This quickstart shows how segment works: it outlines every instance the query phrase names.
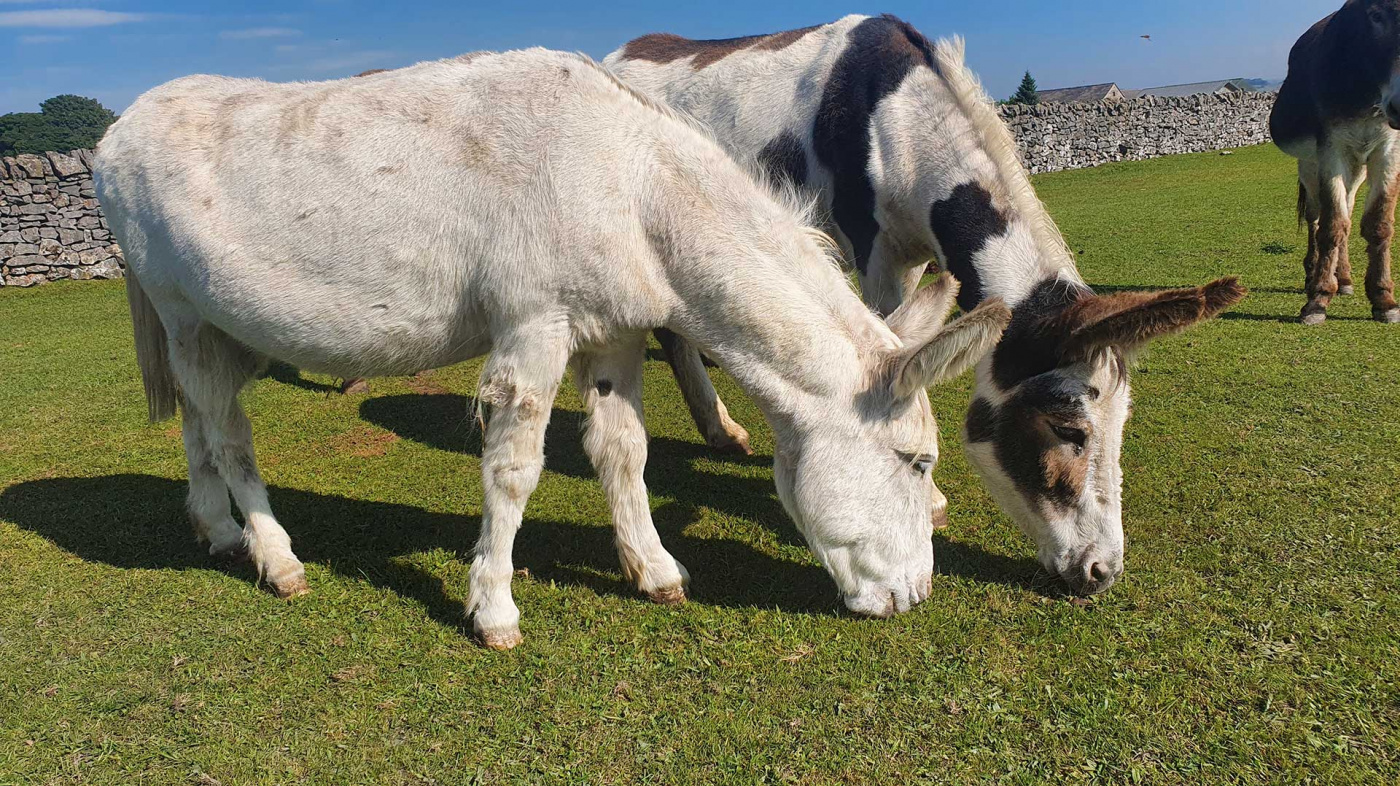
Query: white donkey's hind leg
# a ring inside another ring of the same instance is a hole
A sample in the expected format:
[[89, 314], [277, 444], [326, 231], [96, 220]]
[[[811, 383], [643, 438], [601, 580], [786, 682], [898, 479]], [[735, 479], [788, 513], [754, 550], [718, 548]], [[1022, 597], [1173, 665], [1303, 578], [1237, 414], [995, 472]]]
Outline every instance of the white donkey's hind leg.
[[251, 426], [237, 399], [240, 390], [257, 373], [257, 359], [245, 348], [210, 324], [200, 323], [182, 327], [178, 325], [169, 334], [171, 368], [181, 387], [187, 457], [191, 468], [190, 507], [198, 531], [211, 541], [211, 551], [229, 551], [234, 531], [225, 494], [230, 490], [246, 522], [241, 534], [242, 546], [263, 578], [279, 597], [288, 598], [308, 592], [303, 565], [292, 552], [288, 535], [273, 516], [265, 487], [258, 471], [253, 450]]
[[702, 361], [698, 350], [681, 336], [669, 330], [657, 329], [655, 334], [664, 352], [695, 423], [709, 445], [715, 450], [752, 455], [749, 433], [731, 418], [726, 407], [715, 390]]
[[198, 539], [209, 544], [209, 551], [212, 556], [235, 557], [243, 555], [243, 532], [231, 514], [228, 487], [220, 476], [204, 433], [204, 427], [194, 409], [186, 405], [183, 435], [188, 462], [189, 488], [187, 507]]
[[568, 361], [568, 337], [549, 324], [523, 326], [510, 335], [499, 337], [482, 373], [479, 394], [483, 407], [489, 408], [482, 459], [484, 501], [480, 535], [471, 569], [467, 613], [472, 616], [474, 630], [487, 647], [499, 650], [511, 649], [523, 641], [519, 628], [519, 612], [511, 596], [513, 543], [529, 498], [537, 485], [542, 470], [545, 434], [558, 385]]
[[926, 260], [910, 266], [889, 248], [889, 234], [882, 232], [877, 238], [863, 273], [858, 276], [863, 301], [882, 316], [888, 316], [896, 310], [915, 292], [928, 266]]
[[683, 602], [690, 575], [663, 547], [652, 520], [643, 474], [647, 456], [647, 438], [643, 418], [642, 391], [642, 366], [645, 344], [641, 336], [599, 351], [580, 354], [575, 360], [575, 378], [588, 415], [584, 444], [609, 500], [615, 527], [615, 539], [624, 575], [655, 602], [674, 605]]

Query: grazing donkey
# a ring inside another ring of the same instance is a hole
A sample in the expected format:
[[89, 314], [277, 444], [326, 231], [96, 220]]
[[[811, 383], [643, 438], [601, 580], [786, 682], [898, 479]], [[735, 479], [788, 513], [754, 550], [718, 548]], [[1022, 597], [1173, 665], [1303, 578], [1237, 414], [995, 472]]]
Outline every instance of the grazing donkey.
[[[478, 394], [488, 412], [482, 460], [484, 504], [468, 604], [477, 634], [494, 649], [522, 641], [510, 588], [512, 542], [542, 469], [544, 434], [560, 379], [571, 364], [589, 416], [583, 443], [608, 495], [624, 574], [656, 602], [684, 601], [687, 572], [662, 546], [652, 522], [643, 477], [646, 449], [641, 386], [646, 333], [664, 325], [717, 359], [760, 404], [776, 433], [775, 478], [781, 501], [854, 612], [880, 617], [905, 610], [929, 596], [933, 563], [929, 498], [938, 435], [924, 388], [966, 370], [995, 343], [1010, 314], [993, 302], [944, 328], [958, 285], [946, 278], [882, 321], [847, 286], [825, 239], [801, 211], [771, 194], [690, 121], [636, 93], [586, 57], [538, 50], [462, 57], [356, 79], [289, 84], [200, 76], [177, 80], [143, 95], [109, 131], [96, 156], [97, 188], [129, 263], [128, 292], [151, 418], [183, 413], [193, 524], [213, 553], [246, 551], [280, 597], [307, 592], [303, 567], [272, 512], [237, 395], [266, 357], [345, 377], [407, 374], [489, 353]], [[245, 517], [242, 530], [229, 513], [230, 491]]]
[[[764, 36], [697, 42], [667, 34], [646, 35], [611, 54], [604, 63], [634, 86], [701, 120], [736, 157], [759, 160], [772, 174], [817, 197], [830, 214], [830, 229], [857, 270], [866, 302], [888, 314], [911, 296], [930, 257], [959, 279], [964, 311], [995, 297], [1013, 306], [1015, 317], [992, 357], [982, 363], [966, 429], [970, 456], [999, 504], [1037, 544], [1039, 560], [1081, 595], [1106, 590], [1123, 570], [1119, 452], [1130, 400], [1124, 356], [1155, 337], [1180, 330], [1217, 313], [1244, 296], [1231, 278], [1204, 287], [1151, 294], [1129, 293], [1097, 296], [1085, 286], [1056, 226], [1034, 194], [1011, 137], [972, 73], [964, 66], [961, 40], [932, 43], [897, 18], [850, 16], [828, 25]], [[701, 429], [715, 446], [743, 441], [743, 430], [728, 419], [693, 351], [685, 351], [683, 338], [669, 337], [664, 343]]]
[[1323, 324], [1330, 301], [1337, 294], [1352, 295], [1353, 283], [1348, 248], [1354, 202], [1361, 183], [1369, 177], [1371, 184], [1362, 219], [1362, 234], [1367, 242], [1369, 261], [1365, 284], [1375, 320], [1400, 324], [1400, 310], [1394, 296], [1390, 252], [1397, 198], [1400, 193], [1400, 43], [1400, 0], [1348, 0], [1339, 11], [1318, 22], [1297, 41], [1289, 55], [1289, 69], [1272, 113], [1270, 127], [1275, 144], [1298, 160], [1299, 182], [1298, 212], [1300, 222], [1306, 222], [1309, 242], [1304, 262], [1307, 302], [1300, 315], [1304, 325]]

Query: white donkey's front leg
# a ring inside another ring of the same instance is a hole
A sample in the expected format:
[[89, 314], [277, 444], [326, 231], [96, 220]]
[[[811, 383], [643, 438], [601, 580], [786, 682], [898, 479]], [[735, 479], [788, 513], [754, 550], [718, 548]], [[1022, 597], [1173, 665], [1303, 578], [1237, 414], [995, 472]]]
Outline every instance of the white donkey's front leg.
[[602, 350], [580, 354], [575, 360], [575, 379], [589, 416], [583, 443], [604, 488], [613, 515], [616, 545], [625, 577], [656, 603], [679, 604], [685, 600], [689, 574], [663, 547], [652, 520], [643, 474], [647, 456], [647, 438], [643, 418], [642, 389], [642, 365], [645, 349], [645, 338], [639, 335]]
[[487, 647], [501, 651], [515, 647], [523, 641], [519, 628], [519, 612], [512, 599], [510, 585], [513, 574], [512, 551], [516, 532], [520, 528], [526, 503], [536, 487], [542, 470], [545, 434], [557, 388], [567, 362], [567, 337], [550, 336], [550, 326], [532, 326], [535, 330], [520, 330], [498, 342], [482, 374], [478, 397], [489, 410], [482, 461], [484, 501], [480, 536], [471, 570], [467, 612], [473, 617], [473, 629]]

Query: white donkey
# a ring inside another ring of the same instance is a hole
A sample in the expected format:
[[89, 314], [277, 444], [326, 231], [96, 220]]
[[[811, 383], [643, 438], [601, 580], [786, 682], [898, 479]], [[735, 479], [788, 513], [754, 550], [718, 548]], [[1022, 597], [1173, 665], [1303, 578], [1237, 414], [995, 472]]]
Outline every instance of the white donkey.
[[[463, 57], [360, 78], [322, 83], [281, 84], [203, 76], [180, 79], [147, 93], [111, 128], [98, 151], [96, 172], [100, 196], [130, 264], [128, 290], [151, 417], [164, 419], [183, 407], [192, 518], [213, 553], [246, 550], [279, 596], [306, 592], [303, 567], [270, 508], [237, 394], [267, 357], [343, 377], [405, 374], [489, 353], [478, 394], [490, 411], [482, 459], [484, 506], [468, 604], [475, 629], [489, 647], [509, 648], [522, 640], [510, 591], [512, 542], [542, 469], [544, 434], [558, 385], [570, 362], [589, 415], [584, 444], [609, 498], [624, 574], [656, 602], [682, 602], [689, 576], [657, 538], [643, 481], [646, 448], [641, 385], [646, 333], [665, 325], [715, 357], [760, 404], [776, 435], [775, 476], [781, 501], [854, 612], [883, 616], [911, 608], [931, 592], [930, 472], [937, 456], [936, 427], [924, 388], [969, 368], [997, 339], [1010, 314], [995, 302], [944, 328], [958, 286], [946, 278], [882, 322], [860, 303], [802, 211], [775, 197], [692, 123], [632, 91], [590, 60], [569, 54], [530, 50]], [[230, 514], [229, 491], [245, 516], [242, 530]]]
[[[1119, 450], [1130, 401], [1123, 355], [1158, 336], [1183, 329], [1235, 303], [1244, 293], [1233, 280], [1153, 295], [1130, 292], [1098, 297], [1084, 284], [1057, 228], [1036, 197], [1010, 135], [972, 73], [964, 66], [961, 40], [934, 43], [897, 18], [850, 16], [828, 25], [761, 36], [701, 42], [663, 33], [640, 37], [608, 56], [604, 63], [631, 85], [699, 119], [733, 155], [758, 159], [771, 173], [819, 199], [830, 215], [830, 228], [858, 273], [866, 301], [881, 313], [892, 313], [910, 297], [931, 257], [961, 282], [960, 304], [967, 311], [989, 298], [1000, 298], [1015, 308], [1015, 320], [981, 370], [967, 425], [970, 457], [999, 504], [1037, 544], [1040, 562], [1081, 594], [1106, 590], [1123, 570]], [[747, 433], [729, 418], [691, 348], [662, 332], [663, 343], [701, 431], [714, 447], [747, 449]]]

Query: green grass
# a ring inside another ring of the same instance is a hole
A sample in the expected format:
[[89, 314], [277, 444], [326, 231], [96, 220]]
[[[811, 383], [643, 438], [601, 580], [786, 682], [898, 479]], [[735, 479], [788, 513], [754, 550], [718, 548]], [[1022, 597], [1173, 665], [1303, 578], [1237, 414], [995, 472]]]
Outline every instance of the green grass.
[[782, 514], [770, 484], [771, 432], [724, 374], [715, 376], [736, 417], [753, 430], [758, 459], [727, 461], [705, 451], [662, 362], [648, 361], [649, 483], [661, 538], [694, 575], [694, 600], [679, 610], [649, 606], [623, 584], [612, 552], [606, 503], [578, 447], [578, 397], [564, 393], [550, 433], [548, 465], [515, 550], [525, 646], [503, 655], [475, 647], [461, 612], [481, 504], [477, 443], [466, 414], [476, 366], [449, 368], [419, 379], [375, 380], [370, 398], [328, 396], [327, 378], [281, 375], [255, 383], [245, 395], [274, 506], [308, 566], [312, 595], [288, 604], [255, 587], [249, 568], [215, 565], [195, 543], [182, 511], [184, 463], [177, 427], [146, 425], [121, 284], [85, 283], [0, 291], [0, 783], [512, 783], [523, 782], [1394, 783], [1399, 776], [1400, 538], [1396, 530], [1400, 392], [1400, 328], [1372, 324], [1364, 297], [1340, 298], [1324, 328], [1299, 327], [1302, 236], [1293, 218], [1292, 164], [1270, 147], [1043, 176], [1036, 183], [1097, 287], [1167, 287], [1239, 273], [1254, 293], [1228, 317], [1159, 344], [1139, 362], [1124, 454], [1127, 575], [1108, 595], [1082, 608], [1040, 592], [1031, 545], [991, 503], [961, 455], [957, 432], [971, 385], [967, 379], [934, 392], [946, 449], [936, 478], [951, 500], [951, 528], [935, 540], [939, 570], [931, 600], [894, 621], [858, 621], [838, 614], [834, 588]]

